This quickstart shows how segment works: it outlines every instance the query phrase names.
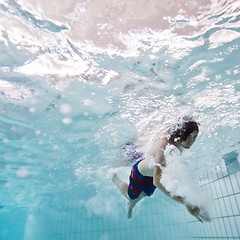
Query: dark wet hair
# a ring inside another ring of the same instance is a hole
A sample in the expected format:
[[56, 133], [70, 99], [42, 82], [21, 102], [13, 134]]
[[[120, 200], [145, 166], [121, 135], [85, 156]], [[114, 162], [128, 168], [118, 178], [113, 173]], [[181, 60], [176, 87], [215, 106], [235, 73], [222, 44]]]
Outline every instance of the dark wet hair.
[[193, 132], [195, 131], [199, 132], [199, 130], [198, 123], [194, 121], [188, 121], [180, 124], [174, 125], [170, 130], [169, 136], [169, 140], [172, 142], [179, 141], [186, 141], [187, 137]]

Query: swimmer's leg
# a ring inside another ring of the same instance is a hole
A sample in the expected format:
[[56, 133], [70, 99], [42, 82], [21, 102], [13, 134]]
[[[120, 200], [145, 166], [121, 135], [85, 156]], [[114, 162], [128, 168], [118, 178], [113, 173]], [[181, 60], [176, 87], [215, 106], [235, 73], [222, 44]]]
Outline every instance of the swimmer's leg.
[[127, 217], [130, 219], [132, 216], [132, 211], [135, 206], [143, 197], [148, 196], [143, 192], [141, 193], [138, 198], [137, 198], [133, 200], [128, 196], [128, 184], [119, 179], [116, 173], [114, 173], [112, 177], [113, 182], [114, 182], [119, 189], [122, 194], [128, 199], [128, 208]]
[[139, 195], [139, 197], [133, 200], [131, 199], [129, 199], [128, 204], [128, 210], [127, 215], [128, 219], [132, 218], [132, 211], [135, 206], [140, 200], [146, 196], [148, 195], [143, 192]]
[[114, 173], [112, 177], [112, 180], [116, 185], [122, 194], [129, 200], [130, 200], [130, 199], [127, 192], [128, 190], [128, 184], [119, 179], [116, 173]]

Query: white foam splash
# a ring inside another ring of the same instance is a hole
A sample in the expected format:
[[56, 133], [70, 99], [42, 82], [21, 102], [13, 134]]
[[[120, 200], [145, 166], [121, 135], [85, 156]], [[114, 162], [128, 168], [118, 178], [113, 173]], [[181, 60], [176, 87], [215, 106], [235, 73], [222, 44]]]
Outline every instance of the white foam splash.
[[14, 83], [13, 83], [6, 81], [0, 79], [0, 94], [5, 95], [8, 99], [17, 100], [23, 100], [28, 97], [32, 96], [33, 92], [30, 90], [18, 84]]
[[217, 47], [221, 46], [225, 43], [228, 43], [240, 37], [240, 33], [239, 32], [227, 29], [222, 29], [213, 33], [209, 38], [210, 45], [209, 49], [217, 48]]
[[171, 192], [171, 196], [180, 196], [184, 198], [185, 203], [191, 205], [200, 207], [204, 209], [208, 209], [211, 202], [211, 198], [203, 193], [201, 190], [193, 180], [190, 173], [187, 165], [182, 162], [182, 157], [179, 150], [173, 145], [170, 145], [166, 148], [165, 153], [166, 163], [166, 167], [162, 169], [163, 175], [162, 173], [161, 183], [163, 184], [167, 191]]

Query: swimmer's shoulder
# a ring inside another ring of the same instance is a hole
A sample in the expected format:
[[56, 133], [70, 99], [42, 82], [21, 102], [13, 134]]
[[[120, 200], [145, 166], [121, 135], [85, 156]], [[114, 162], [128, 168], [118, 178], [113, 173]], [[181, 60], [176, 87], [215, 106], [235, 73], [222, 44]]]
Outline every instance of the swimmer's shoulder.
[[155, 141], [155, 147], [159, 150], [163, 151], [167, 148], [166, 147], [169, 143], [168, 139], [166, 138], [168, 137], [163, 137], [165, 138], [160, 138]]
[[166, 147], [169, 143], [167, 139], [168, 138], [159, 138], [155, 140], [153, 145], [149, 152], [147, 159], [152, 158], [150, 157], [154, 157], [155, 158], [161, 156], [159, 155], [163, 155], [166, 148]]

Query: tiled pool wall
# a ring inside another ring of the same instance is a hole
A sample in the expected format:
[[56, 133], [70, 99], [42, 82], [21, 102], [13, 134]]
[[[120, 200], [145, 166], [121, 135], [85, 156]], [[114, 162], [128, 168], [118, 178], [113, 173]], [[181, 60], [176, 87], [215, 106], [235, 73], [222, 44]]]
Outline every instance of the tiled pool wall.
[[207, 174], [201, 178], [201, 187], [203, 191], [210, 195], [214, 197], [214, 203], [212, 209], [212, 222], [208, 224], [201, 224], [194, 222], [189, 221], [187, 223], [194, 231], [191, 238], [200, 239], [240, 239], [240, 170], [238, 156], [237, 152], [232, 152], [225, 156], [225, 163], [220, 168], [220, 166], [213, 172]]

